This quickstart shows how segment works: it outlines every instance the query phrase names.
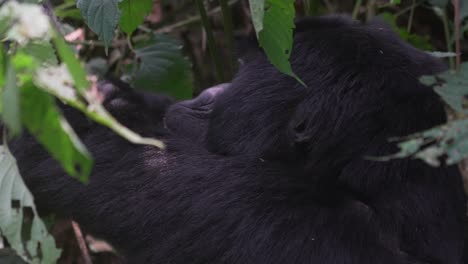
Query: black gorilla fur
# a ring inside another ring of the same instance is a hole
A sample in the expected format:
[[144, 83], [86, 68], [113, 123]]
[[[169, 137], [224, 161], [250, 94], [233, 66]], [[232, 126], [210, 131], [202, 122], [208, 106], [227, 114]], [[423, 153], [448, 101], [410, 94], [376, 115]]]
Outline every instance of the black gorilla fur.
[[291, 62], [294, 70], [308, 87], [303, 87], [292, 78], [279, 73], [259, 50], [250, 52], [245, 64], [229, 86], [206, 92], [195, 99], [170, 105], [170, 100], [162, 97], [137, 94], [132, 96], [109, 92], [106, 105], [124, 123], [141, 133], [162, 138], [168, 147], [163, 151], [148, 146], [132, 145], [104, 128], [90, 123], [74, 111], [67, 112], [79, 134], [93, 154], [96, 162], [89, 185], [82, 185], [68, 176], [29, 136], [11, 144], [22, 174], [35, 196], [39, 208], [73, 217], [87, 230], [110, 241], [131, 263], [347, 263], [359, 264], [461, 263], [463, 248], [464, 195], [460, 175], [456, 166], [433, 168], [415, 159], [402, 159], [385, 162], [370, 161], [364, 157], [392, 154], [397, 150], [388, 138], [407, 135], [445, 122], [443, 105], [433, 91], [419, 83], [418, 76], [440, 72], [446, 68], [439, 61], [401, 41], [388, 27], [378, 22], [363, 25], [348, 18], [333, 16], [301, 20], [296, 26]]

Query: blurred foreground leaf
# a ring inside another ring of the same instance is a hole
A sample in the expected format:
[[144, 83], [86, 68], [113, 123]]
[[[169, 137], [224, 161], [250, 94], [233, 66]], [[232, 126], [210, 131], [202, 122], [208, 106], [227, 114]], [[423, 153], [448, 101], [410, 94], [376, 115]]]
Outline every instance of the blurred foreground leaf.
[[[62, 252], [55, 247], [55, 242], [52, 236], [48, 234], [46, 227], [38, 215], [33, 202], [33, 197], [25, 185], [20, 175], [14, 158], [8, 150], [4, 146], [0, 146], [0, 233], [7, 239], [9, 244], [16, 252], [26, 260], [30, 260], [34, 263], [55, 263]], [[29, 228], [25, 226], [26, 217], [29, 217], [24, 214], [26, 208], [32, 208], [32, 217]], [[25, 231], [28, 239], [24, 241], [22, 235]]]

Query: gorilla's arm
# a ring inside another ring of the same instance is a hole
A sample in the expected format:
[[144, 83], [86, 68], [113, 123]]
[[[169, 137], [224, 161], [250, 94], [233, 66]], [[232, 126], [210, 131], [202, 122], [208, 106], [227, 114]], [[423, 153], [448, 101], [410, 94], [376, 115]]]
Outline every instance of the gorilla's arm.
[[[133, 208], [137, 211], [142, 202], [139, 195], [144, 196], [144, 186], [151, 177], [145, 176], [149, 167], [153, 168], [151, 174], [157, 176], [159, 168], [158, 164], [142, 164], [146, 160], [152, 160], [156, 162], [158, 157], [162, 157], [161, 151], [149, 146], [135, 145], [130, 143], [107, 128], [99, 125], [86, 118], [82, 113], [67, 106], [62, 106], [62, 110], [69, 121], [92, 155], [95, 162], [89, 184], [84, 185], [66, 174], [59, 163], [51, 157], [33, 137], [27, 134], [9, 143], [9, 147], [17, 160], [21, 175], [34, 195], [37, 206], [41, 212], [52, 212], [73, 218], [98, 235], [108, 238], [110, 234], [126, 233], [122, 236], [129, 238], [132, 234], [141, 235], [133, 230], [141, 224], [129, 221], [136, 218], [125, 214], [133, 214], [128, 208]], [[166, 131], [163, 124], [164, 115], [172, 100], [165, 96], [123, 90], [109, 83], [101, 83], [98, 88], [105, 96], [104, 106], [122, 123], [139, 133], [146, 136], [164, 138]], [[115, 233], [114, 227], [118, 229], [122, 225], [131, 226], [130, 230], [123, 228]], [[112, 220], [114, 224], [108, 223]]]
[[[175, 107], [172, 100], [165, 96], [133, 90], [118, 83], [105, 82], [98, 85], [99, 90], [105, 97], [104, 106], [124, 125], [143, 135], [167, 141], [170, 134], [164, 123], [167, 109], [172, 106], [173, 117], [167, 121], [177, 128], [188, 126], [180, 131], [191, 130], [190, 135], [177, 131], [174, 127], [173, 132], [179, 137], [187, 137], [187, 141], [178, 140], [171, 145], [171, 150], [163, 151], [151, 146], [135, 145], [122, 138], [110, 130], [91, 121], [78, 111], [63, 105], [62, 110], [76, 132], [91, 153], [95, 163], [90, 178], [89, 184], [85, 185], [66, 175], [60, 164], [55, 160], [28, 134], [19, 139], [10, 142], [9, 146], [17, 160], [22, 177], [34, 195], [36, 204], [42, 213], [51, 212], [76, 220], [88, 231], [109, 241], [123, 253], [147, 248], [152, 238], [149, 234], [157, 233], [155, 227], [170, 223], [172, 216], [163, 217], [164, 210], [172, 199], [166, 199], [163, 194], [168, 193], [167, 186], [177, 187], [176, 183], [168, 183], [164, 177], [171, 177], [172, 173], [168, 173], [168, 152], [176, 152], [179, 147], [187, 156], [190, 151], [197, 151], [196, 142], [191, 137], [197, 138], [197, 130], [204, 131], [201, 116], [204, 108], [209, 106], [211, 99], [220, 89], [224, 89], [227, 83], [207, 89], [195, 99], [186, 101]], [[180, 202], [171, 203], [171, 207], [182, 206], [187, 199], [174, 198]], [[181, 191], [172, 195], [189, 195], [188, 192]], [[185, 211], [174, 209], [175, 214]], [[196, 119], [190, 118], [193, 113], [197, 115]]]

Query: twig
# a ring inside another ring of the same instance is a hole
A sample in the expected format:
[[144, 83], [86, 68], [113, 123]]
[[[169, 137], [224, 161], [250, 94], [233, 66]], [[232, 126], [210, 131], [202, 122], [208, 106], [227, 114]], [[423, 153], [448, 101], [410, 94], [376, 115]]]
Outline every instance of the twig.
[[461, 63], [461, 59], [460, 40], [460, 16], [459, 12], [460, 6], [459, 0], [453, 0], [454, 12], [455, 35], [456, 58], [456, 70], [460, 70], [459, 69]]
[[[395, 14], [395, 15], [393, 16], [398, 17], [409, 11], [411, 11], [413, 8], [413, 5], [411, 5], [402, 9], [396, 13]], [[421, 0], [415, 3], [414, 7], [416, 7], [422, 4], [426, 0]]]
[[229, 75], [231, 75], [231, 71], [235, 69], [234, 68], [235, 63], [233, 54], [234, 52], [233, 44], [234, 42], [233, 32], [232, 17], [230, 8], [228, 4], [227, 0], [219, 0], [222, 12], [224, 29], [227, 39], [226, 43], [229, 54], [229, 61], [230, 67], [228, 67], [230, 70]]
[[54, 28], [58, 31], [56, 32], [61, 32], [60, 28], [60, 24], [53, 10], [53, 6], [50, 0], [48, 0], [43, 2], [43, 7], [47, 15], [52, 21]]
[[[82, 45], [94, 47], [103, 47], [107, 46], [102, 42], [101, 41], [89, 40], [83, 40], [81, 41], [67, 41], [67, 43], [74, 45]], [[111, 47], [113, 47], [112, 45]]]
[[[453, 52], [453, 48], [451, 42], [450, 32], [447, 14], [446, 15], [446, 10], [444, 9], [442, 14], [441, 17], [443, 23], [444, 29], [445, 38], [446, 42], [447, 50], [449, 52]], [[451, 69], [455, 69], [455, 63], [453, 57], [449, 57], [449, 61], [450, 67]]]
[[71, 221], [71, 222], [73, 229], [74, 232], [77, 239], [78, 244], [83, 256], [85, 264], [92, 264], [92, 261], [87, 248], [86, 243], [83, 237], [79, 224], [74, 221]]
[[353, 19], [357, 19], [358, 14], [362, 4], [362, 0], [357, 0], [355, 4], [353, 9], [352, 16]]
[[223, 68], [220, 57], [220, 54], [216, 46], [216, 44], [210, 22], [207, 15], [206, 10], [204, 6], [203, 0], [196, 0], [202, 23], [206, 33], [208, 42], [209, 50], [211, 56], [215, 65], [216, 76], [217, 76], [218, 81], [223, 81]]
[[376, 0], [368, 0], [367, 5], [366, 21], [369, 22], [375, 16], [376, 10], [375, 11], [376, 5]]
[[[156, 33], [165, 33], [170, 32], [178, 28], [186, 26], [197, 22], [201, 20], [201, 16], [199, 15], [195, 15], [197, 16], [192, 16], [187, 18], [187, 19], [180, 21], [171, 25], [166, 26], [155, 30]], [[212, 9], [207, 12], [207, 16], [211, 16], [217, 13], [221, 12], [221, 5], [217, 7]], [[239, 1], [240, 0], [232, 0], [228, 2], [228, 5], [231, 6]]]
[[325, 4], [326, 7], [329, 12], [331, 13], [335, 12], [335, 6], [329, 1], [331, 0], [324, 0]]
[[411, 32], [412, 24], [413, 24], [414, 12], [416, 7], [416, 3], [415, 0], [412, 1], [412, 2], [410, 15], [408, 20], [407, 29], [408, 32]]

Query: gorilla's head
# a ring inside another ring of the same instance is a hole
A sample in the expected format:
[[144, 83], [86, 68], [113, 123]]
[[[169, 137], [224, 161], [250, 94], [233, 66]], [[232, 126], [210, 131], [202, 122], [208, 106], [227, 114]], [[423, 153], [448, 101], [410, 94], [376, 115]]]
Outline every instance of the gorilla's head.
[[[306, 88], [293, 78], [279, 72], [260, 50], [250, 56], [230, 85], [212, 93], [208, 90], [196, 99], [176, 104], [168, 114], [169, 126], [201, 139], [209, 151], [223, 155], [250, 155], [265, 159], [290, 161], [311, 160], [322, 163], [323, 157], [334, 156], [334, 162], [339, 162], [355, 155], [361, 155], [368, 142], [375, 140], [387, 141], [388, 137], [406, 135], [437, 124], [433, 115], [438, 115], [441, 123], [444, 119], [442, 107], [432, 90], [419, 82], [420, 75], [438, 73], [446, 67], [436, 59], [410, 46], [401, 40], [385, 25], [378, 21], [365, 25], [348, 18], [332, 16], [327, 18], [310, 18], [296, 23], [291, 61], [294, 72], [307, 84]], [[184, 105], [197, 111], [189, 111], [191, 127], [180, 125], [188, 120], [176, 119]]]
[[181, 137], [188, 138], [194, 141], [203, 142], [206, 135], [209, 120], [212, 113], [214, 104], [220, 94], [230, 86], [227, 82], [204, 90], [202, 93], [193, 99], [179, 102], [170, 106], [165, 117], [165, 124], [172, 134]]

